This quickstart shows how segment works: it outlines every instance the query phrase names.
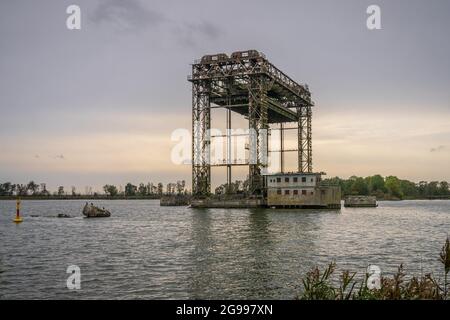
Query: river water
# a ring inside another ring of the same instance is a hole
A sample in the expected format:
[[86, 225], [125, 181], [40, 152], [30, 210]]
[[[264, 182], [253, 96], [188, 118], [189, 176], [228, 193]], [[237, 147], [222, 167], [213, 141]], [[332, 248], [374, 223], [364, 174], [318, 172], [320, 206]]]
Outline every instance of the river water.
[[[393, 273], [402, 262], [408, 273], [418, 275], [432, 272], [440, 278], [443, 273], [438, 258], [439, 252], [450, 230], [450, 201], [420, 201], [380, 202], [378, 208], [343, 208], [339, 211], [303, 210], [272, 210], [214, 209], [202, 210], [179, 207], [160, 207], [158, 201], [136, 200], [96, 201], [96, 205], [107, 207], [112, 213], [111, 218], [95, 219], [83, 219], [81, 213], [84, 201], [22, 201], [23, 223], [17, 225], [12, 222], [15, 210], [15, 201], [0, 201], [0, 299], [265, 299], [293, 299], [301, 288], [301, 277], [315, 265], [324, 266], [334, 260], [340, 269], [356, 271], [362, 277], [368, 264], [377, 264], [385, 275]], [[66, 281], [70, 275], [66, 272], [69, 265], [77, 265], [81, 271], [81, 290], [67, 290]], [[58, 213], [70, 214], [75, 218], [55, 218]]]

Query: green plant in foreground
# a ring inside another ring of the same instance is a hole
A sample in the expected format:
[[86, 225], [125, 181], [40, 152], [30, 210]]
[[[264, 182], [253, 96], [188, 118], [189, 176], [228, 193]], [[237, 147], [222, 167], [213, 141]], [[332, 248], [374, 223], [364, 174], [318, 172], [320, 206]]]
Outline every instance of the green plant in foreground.
[[339, 286], [335, 287], [332, 283], [332, 276], [337, 268], [334, 262], [330, 263], [322, 274], [318, 267], [313, 268], [302, 280], [303, 290], [301, 295], [296, 298], [306, 300], [374, 300], [438, 300], [447, 299], [448, 295], [448, 274], [450, 271], [450, 241], [448, 237], [439, 255], [439, 260], [444, 266], [444, 284], [443, 289], [430, 273], [420, 277], [413, 277], [408, 280], [405, 280], [406, 275], [404, 271], [403, 265], [400, 265], [395, 275], [391, 277], [381, 277], [380, 289], [369, 289], [367, 285], [368, 274], [366, 274], [364, 281], [359, 284], [359, 290], [354, 290], [358, 284], [354, 279], [356, 273], [351, 273], [344, 270], [339, 278]]
[[449, 237], [447, 237], [446, 242], [441, 251], [440, 256], [440, 261], [444, 266], [444, 293], [446, 299], [448, 296], [448, 286], [447, 288], [448, 280], [448, 274], [450, 271], [450, 242]]

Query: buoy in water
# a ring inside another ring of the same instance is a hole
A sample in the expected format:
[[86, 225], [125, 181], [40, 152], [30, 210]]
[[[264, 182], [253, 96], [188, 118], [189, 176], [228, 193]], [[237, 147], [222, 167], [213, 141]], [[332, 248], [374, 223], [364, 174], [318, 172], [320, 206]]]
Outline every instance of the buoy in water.
[[13, 222], [18, 223], [19, 223], [23, 222], [23, 218], [20, 215], [20, 199], [17, 199], [16, 204], [16, 216], [13, 220]]

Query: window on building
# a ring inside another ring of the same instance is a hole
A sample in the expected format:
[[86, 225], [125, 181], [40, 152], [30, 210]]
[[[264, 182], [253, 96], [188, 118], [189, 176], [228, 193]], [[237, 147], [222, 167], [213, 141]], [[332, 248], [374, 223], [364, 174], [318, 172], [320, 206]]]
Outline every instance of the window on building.
[[298, 190], [295, 190], [293, 191], [294, 195], [298, 195]]
[[294, 177], [293, 180], [294, 183], [297, 183], [298, 181], [298, 177]]
[[326, 191], [325, 190], [321, 190], [321, 194], [324, 195], [326, 194]]
[[290, 194], [290, 190], [285, 190], [285, 195], [289, 195]]
[[302, 195], [306, 195], [307, 193], [307, 191], [306, 190], [302, 190]]
[[280, 195], [282, 194], [282, 191], [281, 190], [277, 190], [277, 194]]
[[277, 178], [277, 182], [280, 183], [281, 183], [281, 178]]
[[314, 195], [314, 193], [315, 192], [311, 191], [311, 195]]
[[314, 181], [312, 177], [311, 180], [312, 183]]
[[302, 182], [306, 182], [306, 177], [302, 177]]
[[285, 183], [286, 181], [288, 184], [289, 180], [289, 177], [286, 177], [285, 179]]

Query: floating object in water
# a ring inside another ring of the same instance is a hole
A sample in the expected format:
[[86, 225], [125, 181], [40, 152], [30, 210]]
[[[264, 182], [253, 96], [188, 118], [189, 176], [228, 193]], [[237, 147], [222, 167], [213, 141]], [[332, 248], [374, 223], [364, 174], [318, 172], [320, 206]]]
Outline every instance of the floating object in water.
[[83, 214], [86, 218], [105, 217], [110, 217], [111, 213], [107, 210], [103, 208], [104, 209], [101, 209], [95, 206], [91, 203], [90, 206], [87, 202], [83, 209]]
[[70, 218], [73, 217], [67, 214], [63, 214], [61, 213], [56, 216], [59, 218]]
[[13, 222], [18, 223], [19, 223], [23, 222], [23, 218], [21, 217], [20, 216], [20, 205], [21, 203], [19, 197], [16, 202], [16, 216], [13, 220]]

